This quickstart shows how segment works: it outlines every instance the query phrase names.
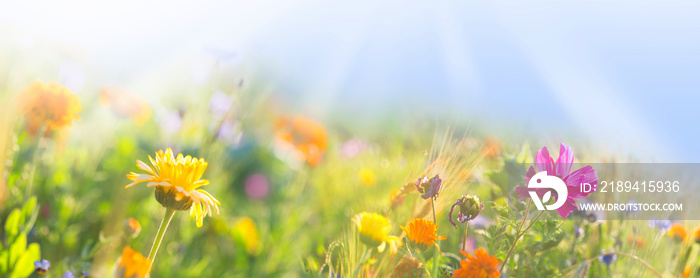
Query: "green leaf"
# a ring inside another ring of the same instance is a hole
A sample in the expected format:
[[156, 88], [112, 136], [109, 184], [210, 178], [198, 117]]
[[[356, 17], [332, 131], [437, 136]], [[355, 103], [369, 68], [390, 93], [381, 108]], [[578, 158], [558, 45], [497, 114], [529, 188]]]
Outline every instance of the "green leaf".
[[23, 214], [25, 218], [31, 217], [36, 207], [37, 203], [37, 198], [34, 196], [33, 196], [23, 205], [22, 210]]
[[33, 273], [35, 269], [33, 263], [40, 259], [40, 248], [38, 243], [33, 243], [29, 245], [26, 251], [19, 259], [14, 267], [10, 278], [22, 278], [27, 277]]
[[531, 164], [534, 162], [530, 147], [528, 143], [525, 143], [522, 148], [520, 152], [516, 157], [516, 162], [522, 164]]
[[2, 250], [4, 251], [0, 252], [0, 273], [7, 273], [9, 268], [7, 264], [8, 262], [9, 250]]
[[24, 235], [22, 232], [10, 246], [9, 255], [9, 265], [10, 267], [14, 266], [21, 256], [25, 253], [27, 244], [26, 237], [25, 233]]
[[19, 232], [19, 228], [21, 217], [21, 213], [19, 209], [14, 209], [9, 215], [5, 223], [5, 230], [8, 240], [12, 240]]
[[23, 232], [27, 234], [31, 230], [35, 223], [39, 213], [39, 211], [37, 208], [37, 198], [33, 196], [25, 203], [22, 209], [24, 221], [23, 222]]

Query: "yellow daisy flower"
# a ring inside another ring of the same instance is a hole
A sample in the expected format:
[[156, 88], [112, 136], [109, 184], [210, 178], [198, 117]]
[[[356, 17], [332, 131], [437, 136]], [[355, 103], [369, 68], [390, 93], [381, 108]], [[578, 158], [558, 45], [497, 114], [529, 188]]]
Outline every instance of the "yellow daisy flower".
[[354, 217], [353, 221], [356, 225], [362, 242], [372, 248], [377, 247], [379, 252], [383, 252], [388, 244], [392, 253], [394, 253], [398, 250], [399, 238], [395, 236], [389, 236], [388, 234], [391, 228], [390, 221], [382, 215], [375, 213], [362, 212]]
[[241, 242], [247, 252], [251, 255], [255, 255], [259, 253], [262, 247], [259, 233], [255, 223], [251, 218], [247, 217], [242, 217], [235, 222], [234, 225], [233, 233], [237, 240]]
[[363, 168], [358, 172], [358, 176], [363, 183], [368, 186], [372, 186], [374, 185], [376, 181], [376, 177], [374, 173], [371, 169], [367, 168]]
[[407, 235], [411, 243], [415, 246], [421, 250], [425, 251], [428, 247], [432, 245], [436, 246], [439, 250], [436, 240], [446, 239], [448, 237], [442, 236], [438, 236], [437, 233], [438, 226], [434, 222], [424, 219], [417, 218], [412, 220], [408, 223], [407, 227], [400, 227]]
[[209, 181], [201, 178], [208, 164], [203, 159], [199, 159], [188, 156], [184, 157], [181, 153], [175, 158], [171, 149], [169, 148], [164, 152], [161, 150], [157, 152], [155, 160], [149, 156], [149, 159], [154, 168], [137, 159], [137, 167], [142, 170], [147, 172], [147, 174], [139, 174], [132, 172], [126, 176], [133, 182], [125, 187], [128, 188], [136, 184], [143, 182], [147, 182], [147, 187], [155, 187], [155, 194], [157, 201], [167, 208], [175, 210], [190, 210], [190, 216], [196, 218], [196, 223], [197, 227], [201, 227], [203, 223], [203, 218], [207, 215], [212, 216], [212, 206], [218, 215], [220, 202], [207, 192], [197, 188], [209, 184]]

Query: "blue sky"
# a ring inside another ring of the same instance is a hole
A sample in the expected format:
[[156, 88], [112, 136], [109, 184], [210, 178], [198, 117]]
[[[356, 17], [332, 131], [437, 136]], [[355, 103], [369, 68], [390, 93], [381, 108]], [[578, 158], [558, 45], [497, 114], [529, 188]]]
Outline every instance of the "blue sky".
[[281, 94], [295, 99], [317, 113], [363, 113], [394, 105], [434, 107], [434, 113], [461, 112], [489, 126], [510, 127], [546, 133], [547, 138], [576, 138], [613, 151], [628, 153], [650, 162], [700, 162], [699, 129], [700, 76], [700, 1], [452, 1], [448, 2], [390, 1], [379, 3], [372, 1], [331, 2], [327, 1], [202, 1], [196, 4], [174, 1], [109, 1], [100, 4], [74, 0], [60, 2], [30, 0], [6, 5], [0, 11], [0, 30], [41, 35], [83, 51], [91, 67], [101, 69], [103, 79], [131, 82], [176, 63], [191, 61], [209, 49], [221, 49], [242, 57], [246, 67], [270, 80]]

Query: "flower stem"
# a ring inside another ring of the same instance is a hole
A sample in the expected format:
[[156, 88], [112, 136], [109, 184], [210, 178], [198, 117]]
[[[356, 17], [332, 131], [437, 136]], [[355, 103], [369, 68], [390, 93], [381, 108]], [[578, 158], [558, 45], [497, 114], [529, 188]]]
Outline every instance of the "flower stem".
[[161, 223], [148, 257], [149, 263], [150, 261], [148, 272], [150, 274], [157, 252], [162, 241], [164, 237], [165, 232], [167, 229], [169, 224], [172, 219], [174, 214], [177, 211], [166, 207], [166, 211]]
[[504, 268], [514, 249], [518, 241], [523, 234], [537, 221], [544, 211], [541, 212], [525, 230], [522, 230], [530, 210], [531, 204], [531, 199], [530, 201], [529, 199], [527, 208], [520, 226], [516, 234], [516, 237], [510, 249], [502, 263], [499, 272], [502, 273]]
[[[438, 277], [438, 269], [439, 271], [438, 265], [438, 261], [439, 249], [437, 243], [435, 244], [434, 251], [433, 270], [433, 277]], [[434, 198], [431, 198], [431, 202], [434, 222], [437, 226], [436, 215], [435, 206], [434, 202]]]
[[587, 260], [588, 263], [590, 263], [594, 260], [600, 257], [612, 255], [618, 255], [627, 257], [636, 261], [642, 264], [643, 265], [652, 272], [655, 276], [659, 277], [663, 277], [661, 273], [654, 268], [647, 262], [640, 258], [634, 255], [613, 251], [614, 252], [609, 252]]
[[42, 124], [39, 129], [37, 136], [37, 140], [35, 148], [32, 155], [32, 162], [25, 190], [25, 201], [29, 199], [31, 195], [35, 176], [39, 161], [42, 142], [43, 142], [43, 136], [46, 131], [46, 125]]
[[463, 249], [466, 253], [467, 239], [467, 232], [469, 221], [468, 219], [465, 223], [464, 238], [463, 247]]

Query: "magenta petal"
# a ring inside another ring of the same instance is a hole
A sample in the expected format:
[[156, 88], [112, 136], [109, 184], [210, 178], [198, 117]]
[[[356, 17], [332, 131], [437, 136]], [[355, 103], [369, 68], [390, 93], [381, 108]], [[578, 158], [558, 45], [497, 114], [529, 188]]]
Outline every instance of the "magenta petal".
[[567, 198], [567, 199], [563, 205], [563, 206], [558, 209], [557, 210], [561, 217], [565, 219], [572, 211], [577, 210], [576, 202], [571, 198]]
[[518, 194], [519, 201], [522, 201], [527, 199], [531, 197], [530, 196], [528, 192], [529, 191], [527, 187], [516, 187], [515, 189], [517, 196]]
[[563, 143], [561, 143], [560, 147], [560, 151], [558, 160], [557, 160], [555, 168], [557, 176], [562, 177], [567, 176], [571, 171], [573, 165], [574, 157], [574, 153], [571, 147], [568, 146]]
[[580, 191], [580, 183], [589, 183], [592, 187], [593, 191], [597, 190], [597, 185], [599, 180], [597, 176], [597, 172], [592, 166], [588, 165], [588, 166], [582, 168], [575, 171], [563, 179], [567, 186], [568, 192], [569, 197], [576, 198], [583, 198], [589, 195], [591, 192], [585, 193]]
[[[517, 187], [515, 188], [516, 194], [517, 194], [520, 201], [526, 200], [531, 198], [528, 192], [533, 191], [537, 193], [537, 196], [541, 198], [545, 193], [552, 190], [548, 188], [533, 188], [521, 187]], [[552, 195], [556, 197], [556, 192], [552, 192]]]
[[530, 166], [528, 170], [525, 175], [525, 180], [526, 184], [529, 184], [530, 179], [536, 174], [536, 171], [533, 166]]
[[547, 171], [548, 176], [549, 175], [553, 175], [555, 174], [554, 169], [554, 162], [550, 155], [546, 146], [545, 146], [537, 152], [535, 160], [535, 165], [538, 172], [545, 171]]

